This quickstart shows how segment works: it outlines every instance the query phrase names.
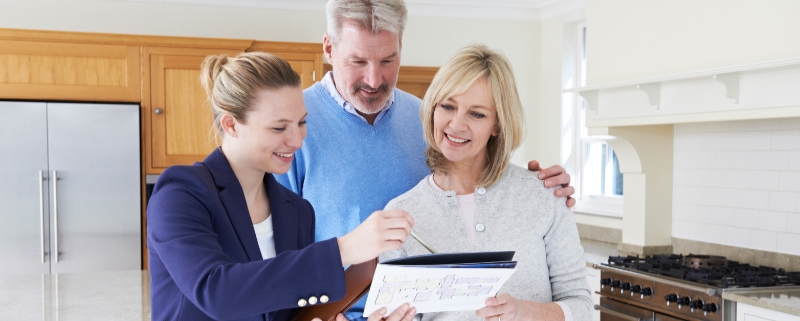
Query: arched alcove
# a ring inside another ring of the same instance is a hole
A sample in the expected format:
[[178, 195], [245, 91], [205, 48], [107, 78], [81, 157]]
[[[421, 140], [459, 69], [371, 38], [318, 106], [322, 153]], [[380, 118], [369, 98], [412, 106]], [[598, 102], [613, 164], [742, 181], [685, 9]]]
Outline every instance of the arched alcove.
[[624, 175], [622, 243], [617, 246], [621, 252], [637, 254], [671, 253], [672, 168], [673, 149], [673, 125], [656, 125], [651, 126], [611, 127], [589, 128], [590, 137], [605, 141], [613, 148], [619, 161], [620, 171]]

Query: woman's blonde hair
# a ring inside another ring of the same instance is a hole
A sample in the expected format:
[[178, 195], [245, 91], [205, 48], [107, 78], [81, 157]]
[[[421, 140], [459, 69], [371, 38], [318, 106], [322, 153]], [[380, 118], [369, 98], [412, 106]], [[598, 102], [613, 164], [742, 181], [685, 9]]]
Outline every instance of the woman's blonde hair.
[[246, 119], [258, 90], [267, 89], [279, 89], [285, 87], [299, 87], [301, 83], [301, 78], [291, 67], [289, 63], [272, 54], [261, 52], [246, 52], [233, 57], [225, 55], [213, 55], [207, 56], [201, 66], [200, 80], [205, 90], [213, 112], [213, 128], [218, 138], [222, 137], [221, 116], [225, 113], [229, 113], [239, 122], [246, 123]]
[[490, 88], [497, 112], [497, 136], [491, 136], [487, 144], [487, 163], [476, 186], [490, 186], [498, 181], [507, 167], [513, 151], [520, 146], [523, 138], [524, 120], [524, 112], [515, 81], [512, 69], [508, 60], [502, 53], [492, 50], [481, 43], [462, 48], [441, 67], [435, 76], [423, 99], [420, 112], [425, 140], [427, 141], [426, 160], [433, 173], [447, 173], [449, 161], [444, 156], [436, 144], [434, 137], [433, 115], [437, 105], [447, 99], [465, 92], [478, 79], [485, 78]]

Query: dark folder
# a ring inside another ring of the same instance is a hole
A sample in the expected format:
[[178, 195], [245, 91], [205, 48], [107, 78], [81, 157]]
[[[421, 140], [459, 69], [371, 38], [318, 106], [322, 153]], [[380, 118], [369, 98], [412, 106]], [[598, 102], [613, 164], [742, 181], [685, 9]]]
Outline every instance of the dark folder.
[[381, 262], [381, 264], [392, 265], [417, 266], [433, 266], [437, 265], [450, 266], [495, 263], [511, 263], [514, 255], [516, 251], [498, 251], [496, 252], [474, 252], [446, 253], [426, 254], [422, 255], [398, 258]]

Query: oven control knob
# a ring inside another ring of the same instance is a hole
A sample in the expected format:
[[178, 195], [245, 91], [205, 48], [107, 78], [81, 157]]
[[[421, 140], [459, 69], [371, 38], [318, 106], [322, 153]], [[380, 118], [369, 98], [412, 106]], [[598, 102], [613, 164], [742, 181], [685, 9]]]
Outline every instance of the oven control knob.
[[611, 282], [611, 288], [612, 292], [615, 288], [619, 288], [621, 283], [621, 281], [619, 280], [615, 280]]
[[703, 305], [704, 307], [704, 302], [700, 299], [699, 299], [692, 301], [690, 304], [690, 312], [694, 312], [695, 309], [702, 309]]
[[672, 293], [674, 294], [669, 294], [665, 296], [665, 299], [668, 307], [672, 302], [677, 302], [679, 297], [677, 296], [679, 295]]
[[601, 285], [601, 289], [607, 286], [611, 285], [612, 281], [612, 279], [610, 278], [604, 278], [606, 279], [601, 279], [600, 283]]
[[633, 294], [636, 293], [640, 293], [641, 291], [641, 286], [637, 284], [632, 286], [630, 292], [631, 290], [631, 296], [635, 295]]
[[709, 303], [703, 305], [702, 309], [704, 313], [704, 315], [707, 315], [709, 312], [716, 313], [717, 309], [717, 305], [714, 303]]
[[641, 290], [641, 297], [643, 300], [645, 296], [652, 296], [654, 293], [653, 289], [649, 287], [647, 287]]
[[626, 291], [630, 290], [632, 285], [628, 282], [624, 282], [626, 283], [621, 284], [620, 289], [622, 290], [619, 292], [624, 293]]
[[678, 306], [679, 310], [681, 307], [685, 305], [689, 305], [691, 303], [691, 299], [687, 296], [688, 297], [679, 297], [677, 301]]

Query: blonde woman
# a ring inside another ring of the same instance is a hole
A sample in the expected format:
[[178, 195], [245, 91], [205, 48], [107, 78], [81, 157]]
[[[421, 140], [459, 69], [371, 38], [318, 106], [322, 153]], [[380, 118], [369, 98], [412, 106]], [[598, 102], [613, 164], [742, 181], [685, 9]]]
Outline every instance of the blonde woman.
[[[428, 144], [426, 152], [427, 162], [432, 172], [409, 191], [394, 199], [386, 206], [386, 210], [405, 210], [414, 217], [414, 231], [440, 252], [516, 251], [517, 270], [495, 298], [487, 299], [485, 308], [476, 311], [463, 311], [423, 314], [421, 320], [589, 320], [591, 309], [590, 291], [584, 273], [585, 265], [576, 225], [564, 198], [555, 197], [552, 188], [546, 188], [536, 173], [509, 163], [512, 152], [520, 146], [523, 136], [523, 110], [509, 62], [502, 54], [482, 45], [474, 45], [463, 48], [444, 64], [436, 75], [422, 102], [421, 115], [424, 136]], [[400, 249], [382, 255], [381, 260], [430, 253], [419, 243], [410, 237]]]
[[[377, 211], [346, 236], [314, 242], [315, 216], [311, 204], [278, 183], [272, 173], [287, 173], [306, 133], [306, 113], [298, 75], [286, 61], [268, 53], [250, 52], [234, 57], [208, 56], [202, 66], [202, 81], [213, 109], [214, 128], [221, 138], [221, 145], [203, 161], [190, 166], [173, 166], [164, 171], [154, 189], [147, 211], [152, 320], [288, 320], [302, 307], [341, 299], [345, 292], [343, 267], [369, 260], [388, 250], [397, 249], [410, 231], [413, 221], [407, 213], [399, 210]], [[409, 319], [414, 316], [412, 308], [406, 314], [398, 312], [390, 316], [390, 320]], [[380, 319], [383, 314], [376, 312], [369, 319]]]

